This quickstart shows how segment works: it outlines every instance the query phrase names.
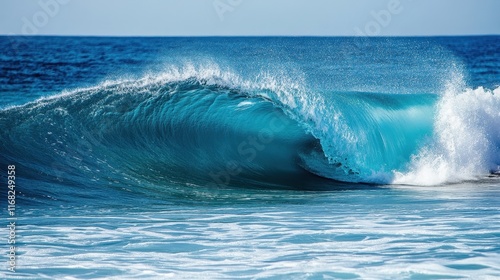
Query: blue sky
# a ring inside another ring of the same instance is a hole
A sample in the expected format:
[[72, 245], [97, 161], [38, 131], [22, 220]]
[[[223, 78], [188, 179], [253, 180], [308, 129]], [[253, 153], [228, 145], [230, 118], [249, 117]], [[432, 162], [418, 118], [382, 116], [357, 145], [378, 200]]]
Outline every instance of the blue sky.
[[282, 35], [343, 36], [358, 35], [383, 36], [500, 34], [500, 1], [496, 0], [254, 0], [0, 0], [0, 34], [71, 35], [155, 36], [199, 36], [222, 35]]

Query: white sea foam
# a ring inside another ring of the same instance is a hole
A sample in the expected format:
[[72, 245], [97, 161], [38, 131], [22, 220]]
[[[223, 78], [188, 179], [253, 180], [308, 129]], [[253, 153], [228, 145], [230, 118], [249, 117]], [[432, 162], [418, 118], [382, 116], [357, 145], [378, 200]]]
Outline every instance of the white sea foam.
[[430, 143], [422, 148], [418, 154], [414, 156], [410, 165], [409, 172], [395, 172], [395, 178], [393, 183], [400, 184], [433, 185], [449, 182], [455, 182], [475, 179], [479, 176], [482, 177], [492, 171], [499, 171], [500, 157], [500, 87], [493, 90], [483, 88], [469, 89], [462, 90], [455, 87], [449, 87], [439, 102], [434, 127], [434, 136]]
[[[201, 277], [209, 279], [286, 277], [299, 278], [356, 277], [366, 279], [425, 277], [435, 275], [464, 278], [475, 277], [483, 278], [500, 276], [498, 245], [494, 237], [498, 234], [498, 205], [479, 202], [485, 193], [478, 192], [470, 193], [468, 188], [443, 190], [412, 188], [399, 191], [399, 196], [390, 196], [392, 189], [369, 192], [347, 192], [295, 195], [307, 200], [319, 203], [295, 204], [282, 203], [294, 195], [288, 192], [274, 193], [273, 204], [254, 202], [226, 207], [182, 206], [164, 206], [169, 209], [156, 212], [130, 212], [125, 216], [119, 216], [122, 210], [110, 210], [104, 213], [99, 210], [68, 209], [50, 217], [23, 216], [18, 232], [20, 237], [18, 271], [14, 276], [20, 279], [54, 279], [66, 277], [101, 279], [193, 279]], [[449, 191], [455, 196], [438, 198], [440, 193]], [[470, 218], [457, 213], [471, 213]], [[486, 197], [489, 203], [495, 199]], [[407, 208], [409, 202], [415, 207]]]

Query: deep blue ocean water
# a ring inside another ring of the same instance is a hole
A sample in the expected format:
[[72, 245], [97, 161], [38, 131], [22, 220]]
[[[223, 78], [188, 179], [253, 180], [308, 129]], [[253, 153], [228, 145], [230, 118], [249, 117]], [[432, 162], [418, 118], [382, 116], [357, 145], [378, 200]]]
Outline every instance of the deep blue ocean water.
[[[8, 272], [8, 243], [3, 241], [4, 263], [0, 278], [22, 279], [478, 279], [500, 279], [500, 59], [500, 36], [476, 37], [378, 38], [323, 38], [277, 37], [223, 38], [0, 37], [0, 165], [2, 217], [10, 217], [7, 208], [8, 165], [16, 165], [16, 273]], [[6, 218], [1, 235], [8, 237]]]

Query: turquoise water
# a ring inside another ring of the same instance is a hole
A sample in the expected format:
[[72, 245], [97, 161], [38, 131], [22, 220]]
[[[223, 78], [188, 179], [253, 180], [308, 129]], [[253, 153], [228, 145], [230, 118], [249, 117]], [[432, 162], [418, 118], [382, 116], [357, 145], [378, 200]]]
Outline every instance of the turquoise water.
[[326, 192], [225, 190], [214, 193], [210, 190], [203, 190], [182, 199], [191, 201], [183, 205], [164, 202], [160, 198], [147, 202], [140, 199], [135, 205], [124, 209], [91, 205], [84, 207], [47, 207], [42, 211], [22, 211], [20, 236], [19, 276], [25, 278], [60, 278], [70, 275], [80, 278], [199, 278], [267, 278], [322, 279], [332, 277], [337, 279], [368, 278], [425, 279], [498, 277], [500, 268], [498, 264], [500, 229], [500, 206], [498, 180], [480, 183], [435, 187], [395, 187], [348, 189]]
[[[6, 51], [1, 54], [0, 160], [2, 184], [7, 185], [7, 165], [16, 165], [16, 272], [1, 271], [2, 278], [47, 279], [70, 277], [81, 279], [246, 278], [323, 279], [391, 279], [500, 278], [500, 210], [500, 157], [499, 36], [482, 37], [408, 38], [178, 38], [0, 37], [0, 43]], [[2, 193], [2, 216], [8, 217], [6, 191]]]

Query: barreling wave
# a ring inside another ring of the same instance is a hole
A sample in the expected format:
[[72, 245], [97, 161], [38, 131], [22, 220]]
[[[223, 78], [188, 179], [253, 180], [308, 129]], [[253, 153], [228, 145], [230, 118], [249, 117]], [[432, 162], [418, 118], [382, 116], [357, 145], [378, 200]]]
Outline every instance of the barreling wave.
[[320, 92], [304, 87], [304, 82], [264, 75], [249, 81], [214, 66], [199, 68], [191, 66], [181, 69], [173, 68], [160, 75], [151, 75], [138, 79], [109, 81], [94, 87], [75, 90], [0, 111], [1, 164], [15, 162], [23, 167], [27, 176], [47, 181], [56, 180], [78, 184], [122, 182], [135, 188], [145, 183], [159, 185], [165, 182], [174, 182], [225, 185], [241, 184], [300, 186], [320, 178], [344, 182], [388, 184], [437, 184], [455, 180], [472, 179], [497, 170], [500, 159], [500, 89], [451, 90], [441, 96], [430, 94], [394, 94], [355, 92]]

